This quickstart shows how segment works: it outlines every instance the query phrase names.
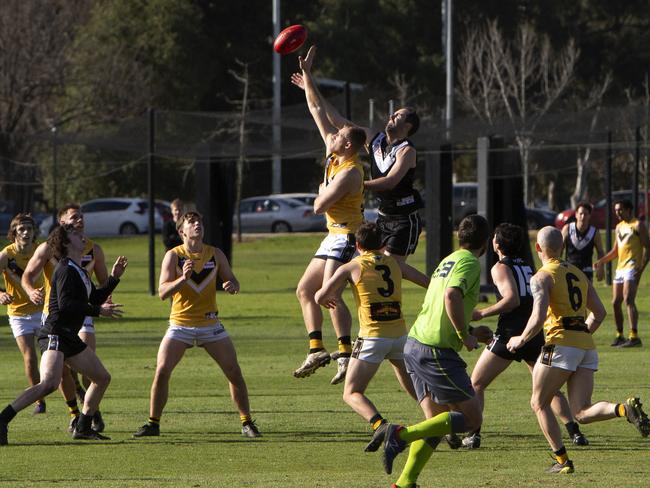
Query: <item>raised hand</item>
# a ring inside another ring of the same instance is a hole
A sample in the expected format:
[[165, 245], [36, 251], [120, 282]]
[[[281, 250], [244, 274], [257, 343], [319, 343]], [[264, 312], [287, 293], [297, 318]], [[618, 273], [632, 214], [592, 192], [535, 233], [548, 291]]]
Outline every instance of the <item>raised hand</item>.
[[123, 274], [128, 264], [128, 259], [124, 256], [118, 256], [112, 268], [111, 275], [115, 278], [120, 278]]
[[296, 72], [291, 75], [291, 81], [294, 85], [303, 90], [304, 90], [305, 86], [304, 85], [304, 81], [303, 77], [301, 73]]
[[298, 57], [300, 69], [306, 72], [310, 72], [311, 70], [316, 51], [316, 48], [313, 44], [309, 49], [306, 56], [304, 58], [301, 56]]

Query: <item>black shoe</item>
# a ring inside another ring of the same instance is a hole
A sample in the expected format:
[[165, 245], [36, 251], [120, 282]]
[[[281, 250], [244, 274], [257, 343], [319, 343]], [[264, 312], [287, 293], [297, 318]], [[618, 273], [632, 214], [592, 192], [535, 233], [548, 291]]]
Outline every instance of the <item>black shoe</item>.
[[386, 431], [388, 427], [388, 422], [384, 422], [380, 424], [374, 432], [372, 437], [364, 449], [365, 452], [376, 452], [383, 443], [384, 441]]
[[254, 420], [243, 425], [241, 431], [243, 436], [249, 438], [254, 438], [263, 437], [256, 425]]
[[8, 443], [8, 424], [2, 421], [0, 421], [0, 445], [7, 445]]
[[68, 427], [68, 431], [69, 433], [73, 433], [75, 430], [79, 420], [79, 415], [75, 415], [77, 416], [72, 416]]
[[612, 347], [618, 347], [625, 343], [627, 341], [621, 336], [617, 336], [614, 341], [609, 345]]
[[636, 347], [640, 347], [642, 346], [642, 342], [640, 338], [636, 337], [635, 338], [631, 338], [623, 342], [619, 347], [623, 348]]
[[33, 415], [44, 414], [46, 413], [46, 404], [44, 400], [42, 400], [37, 402], [34, 408]]
[[589, 445], [588, 439], [581, 432], [579, 433], [575, 433], [572, 437], [572, 443], [578, 446], [585, 446]]
[[388, 424], [385, 435], [383, 456], [382, 461], [386, 474], [391, 474], [394, 460], [397, 455], [406, 449], [407, 443], [398, 439], [398, 432], [404, 428], [402, 426], [394, 424]]
[[650, 421], [647, 415], [643, 410], [639, 397], [629, 397], [625, 403], [625, 411], [627, 420], [636, 428], [643, 437], [648, 437], [650, 434]]
[[101, 413], [98, 409], [93, 416], [91, 425], [93, 430], [97, 432], [103, 432], [105, 428], [105, 424], [102, 417]]
[[160, 435], [160, 428], [159, 424], [146, 423], [136, 431], [133, 435], [133, 437], [158, 436]]
[[72, 435], [72, 438], [78, 440], [110, 440], [110, 437], [105, 436], [91, 429], [86, 431], [79, 431], [76, 427]]
[[456, 434], [454, 433], [450, 433], [452, 434], [447, 434], [444, 438], [447, 443], [451, 449], [455, 450], [461, 448], [459, 447], [463, 446], [463, 442], [460, 437]]

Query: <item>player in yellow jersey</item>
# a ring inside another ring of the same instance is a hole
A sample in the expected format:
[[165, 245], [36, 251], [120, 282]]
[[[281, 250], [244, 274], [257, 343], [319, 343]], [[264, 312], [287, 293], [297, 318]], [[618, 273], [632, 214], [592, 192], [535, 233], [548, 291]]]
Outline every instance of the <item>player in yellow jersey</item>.
[[[641, 276], [650, 258], [650, 240], [647, 227], [643, 221], [633, 218], [633, 205], [628, 199], [615, 202], [614, 211], [619, 221], [615, 229], [616, 239], [613, 249], [595, 263], [597, 268], [618, 257], [615, 277], [613, 281], [613, 298], [612, 302], [617, 333], [612, 346], [629, 347], [641, 346], [641, 341], [638, 335], [638, 312], [635, 301]], [[624, 321], [622, 307], [623, 301], [626, 305], [630, 329], [628, 340], [623, 339], [623, 325]]]
[[[328, 364], [331, 359], [323, 344], [322, 335], [323, 313], [314, 295], [339, 267], [351, 260], [355, 252], [354, 233], [363, 220], [363, 168], [357, 154], [363, 146], [366, 136], [362, 129], [349, 126], [337, 129], [328, 119], [324, 102], [310, 72], [316, 49], [312, 46], [305, 58], [299, 57], [308, 107], [326, 145], [327, 159], [324, 182], [319, 186], [319, 194], [314, 203], [314, 212], [320, 214], [326, 213], [328, 234], [307, 267], [298, 285], [296, 293], [300, 303], [306, 328], [309, 335], [309, 352], [304, 362], [293, 374], [298, 378], [309, 376], [317, 369]], [[330, 383], [335, 384], [344, 381], [351, 352], [351, 314], [345, 303], [339, 299], [335, 308], [330, 309], [330, 315], [338, 340], [338, 353], [331, 357], [337, 359], [338, 371]]]
[[[11, 243], [0, 252], [0, 270], [3, 274], [6, 290], [0, 291], [0, 305], [7, 305], [7, 313], [14, 338], [23, 357], [25, 373], [31, 386], [38, 384], [40, 380], [35, 344], [35, 334], [41, 328], [42, 312], [42, 305], [33, 304], [22, 288], [20, 281], [25, 268], [36, 247], [36, 223], [30, 214], [19, 213], [11, 221], [7, 237]], [[46, 405], [44, 399], [39, 399], [36, 404], [34, 414], [46, 413]], [[42, 286], [42, 277], [38, 277], [38, 285]]]
[[[26, 267], [21, 282], [22, 286], [34, 304], [43, 304], [43, 313], [44, 321], [48, 314], [48, 304], [51, 286], [51, 279], [58, 260], [53, 249], [48, 243], [44, 242], [39, 245]], [[102, 247], [85, 237], [85, 245], [81, 258], [81, 264], [92, 279], [93, 273], [99, 286], [104, 286], [109, 276]], [[79, 413], [75, 397], [75, 389], [79, 394], [79, 398], [83, 403], [85, 391], [76, 382], [76, 375], [72, 375], [67, 365], [64, 371], [61, 388], [62, 393], [69, 408], [71, 419], [69, 429], [71, 433]], [[57, 224], [62, 225], [69, 225], [83, 233], [84, 229], [84, 217], [79, 204], [70, 203], [63, 206], [57, 213]], [[79, 333], [80, 339], [94, 351], [96, 350], [96, 339], [93, 317], [86, 317]], [[94, 415], [92, 424], [94, 429], [99, 432], [103, 431], [105, 427], [101, 412], [98, 410]], [[35, 281], [42, 272], [44, 276], [44, 286], [37, 286]], [[88, 378], [84, 379], [86, 387], [90, 384]]]
[[401, 309], [401, 282], [404, 278], [426, 288], [430, 278], [405, 263], [382, 253], [383, 246], [380, 231], [375, 223], [364, 223], [355, 231], [356, 247], [360, 254], [350, 262], [338, 268], [334, 274], [316, 294], [316, 302], [328, 308], [336, 307], [342, 289], [350, 280], [358, 309], [359, 337], [355, 342], [345, 381], [343, 399], [352, 409], [370, 423], [374, 431], [386, 422], [374, 405], [365, 395], [366, 388], [384, 360], [389, 360], [401, 387], [416, 401], [416, 396], [403, 359], [403, 350], [408, 332]]
[[598, 368], [598, 357], [592, 335], [598, 329], [606, 314], [605, 309], [590, 281], [584, 273], [574, 265], [560, 259], [563, 248], [563, 238], [560, 231], [550, 226], [539, 230], [535, 247], [543, 265], [532, 278], [530, 284], [533, 297], [533, 308], [532, 313], [522, 334], [511, 338], [506, 347], [514, 353], [537, 335], [543, 326], [545, 334], [545, 345], [533, 369], [533, 382], [531, 404], [543, 432], [554, 454], [556, 461], [548, 471], [552, 473], [571, 473], [575, 470], [562, 441], [560, 428], [551, 408], [551, 401], [556, 392], [566, 383], [569, 401], [574, 418], [580, 423], [588, 423], [620, 417], [624, 417], [637, 428], [643, 437], [650, 435], [650, 421], [643, 411], [638, 397], [630, 397], [623, 403], [616, 404], [603, 401], [592, 403], [591, 397], [594, 383], [594, 373]]
[[231, 295], [239, 293], [240, 286], [223, 252], [217, 248], [203, 243], [204, 230], [202, 218], [197, 212], [187, 212], [178, 220], [177, 227], [184, 244], [167, 251], [162, 263], [159, 284], [159, 297], [163, 300], [173, 298], [168, 330], [162, 341], [158, 352], [156, 372], [151, 389], [149, 420], [134, 435], [133, 437], [160, 436], [160, 418], [167, 402], [171, 375], [187, 349], [196, 345], [203, 347], [224, 373], [229, 383], [231, 397], [239, 412], [242, 425], [242, 435], [250, 438], [261, 437], [260, 433], [250, 415], [247, 387], [238, 363], [234, 345], [219, 318], [216, 300], [217, 277], [223, 282], [223, 289]]

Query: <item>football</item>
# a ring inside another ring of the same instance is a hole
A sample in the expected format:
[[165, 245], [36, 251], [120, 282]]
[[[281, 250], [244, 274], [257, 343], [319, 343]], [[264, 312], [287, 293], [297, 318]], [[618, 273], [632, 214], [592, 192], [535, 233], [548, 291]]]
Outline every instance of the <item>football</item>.
[[288, 27], [281, 31], [275, 40], [273, 46], [274, 51], [282, 55], [285, 55], [293, 52], [300, 48], [307, 38], [307, 30], [304, 26], [297, 24]]

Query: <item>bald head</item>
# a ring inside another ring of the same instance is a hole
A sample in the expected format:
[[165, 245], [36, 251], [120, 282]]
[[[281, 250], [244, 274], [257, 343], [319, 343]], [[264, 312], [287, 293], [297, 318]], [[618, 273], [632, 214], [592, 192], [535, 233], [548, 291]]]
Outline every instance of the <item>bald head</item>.
[[559, 257], [563, 248], [563, 239], [561, 231], [551, 226], [545, 226], [537, 233], [537, 243], [543, 252], [550, 257]]

